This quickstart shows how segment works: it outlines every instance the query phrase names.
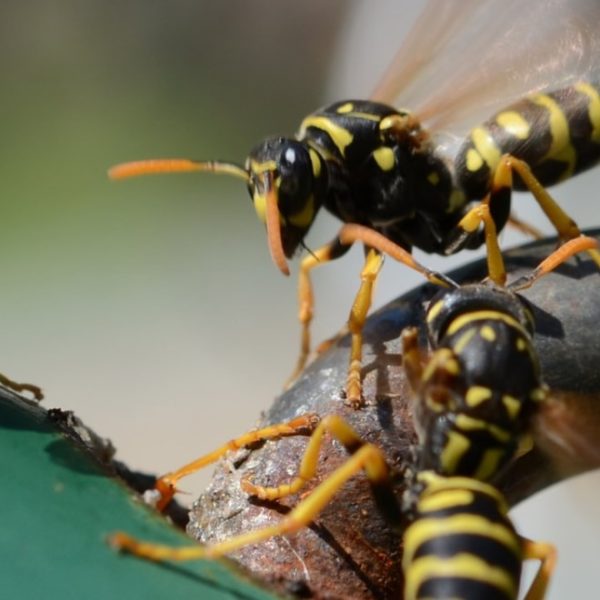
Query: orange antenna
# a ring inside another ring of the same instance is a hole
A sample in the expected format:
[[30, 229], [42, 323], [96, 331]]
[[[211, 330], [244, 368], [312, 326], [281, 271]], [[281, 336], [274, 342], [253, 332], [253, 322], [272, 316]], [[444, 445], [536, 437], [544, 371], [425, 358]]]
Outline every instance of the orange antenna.
[[290, 274], [282, 244], [280, 221], [280, 215], [277, 200], [277, 195], [273, 185], [273, 177], [272, 173], [267, 173], [266, 198], [266, 221], [268, 245], [272, 260], [284, 275]]
[[109, 178], [115, 180], [144, 175], [186, 172], [209, 172], [217, 174], [225, 174], [234, 176], [242, 179], [247, 182], [249, 178], [248, 172], [242, 167], [236, 164], [217, 161], [198, 161], [180, 158], [171, 158], [169, 159], [153, 159], [123, 163], [114, 166], [109, 169], [108, 174]]

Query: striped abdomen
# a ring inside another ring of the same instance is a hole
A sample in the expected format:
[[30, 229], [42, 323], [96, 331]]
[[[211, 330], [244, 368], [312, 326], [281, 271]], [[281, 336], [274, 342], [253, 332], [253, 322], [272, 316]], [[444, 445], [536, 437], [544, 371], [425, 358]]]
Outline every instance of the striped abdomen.
[[[482, 125], [472, 130], [458, 154], [456, 161], [456, 171], [459, 185], [470, 199], [482, 198], [489, 190], [491, 179], [502, 154], [510, 154], [525, 161], [542, 184], [547, 186], [572, 176], [596, 164], [600, 159], [600, 85], [582, 82], [548, 93], [531, 95], [502, 110]], [[516, 178], [515, 189], [523, 189], [521, 182]]]
[[472, 479], [459, 477], [440, 477], [431, 472], [422, 472], [418, 479], [426, 485], [417, 502], [415, 519], [405, 532], [403, 566], [405, 577], [405, 600], [436, 599], [501, 600], [517, 599], [522, 560], [522, 550], [520, 540], [507, 516], [507, 508], [501, 494], [491, 486]]

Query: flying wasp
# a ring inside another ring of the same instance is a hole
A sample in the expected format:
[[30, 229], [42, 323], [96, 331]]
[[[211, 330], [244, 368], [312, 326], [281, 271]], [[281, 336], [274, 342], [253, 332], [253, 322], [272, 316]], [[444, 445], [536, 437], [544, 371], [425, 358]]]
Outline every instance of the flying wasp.
[[[246, 183], [258, 217], [266, 225], [269, 250], [273, 261], [284, 274], [290, 274], [287, 262], [303, 243], [321, 205], [344, 222], [367, 226], [409, 251], [414, 247], [431, 253], [448, 254], [487, 243], [495, 270], [501, 262], [484, 234], [484, 218], [494, 223], [486, 229], [493, 238], [509, 222], [512, 189], [530, 191], [564, 242], [581, 234], [579, 228], [544, 189], [595, 165], [600, 159], [600, 4], [595, 0], [533, 0], [529, 2], [483, 0], [430, 0], [370, 99], [335, 102], [305, 117], [295, 138], [272, 137], [253, 148], [243, 166], [229, 162], [162, 159], [125, 163], [112, 168], [109, 175], [115, 179], [152, 173], [202, 171], [236, 176]], [[362, 240], [366, 256], [359, 290], [351, 309], [348, 324], [352, 337], [346, 393], [347, 402], [355, 408], [361, 406], [362, 331], [384, 257]], [[331, 242], [309, 253], [300, 263], [298, 288], [301, 349], [291, 382], [302, 372], [310, 353], [310, 324], [315, 312], [310, 270], [346, 254], [349, 247], [337, 235]], [[600, 252], [589, 250], [599, 266]], [[395, 107], [412, 106], [410, 111]]]
[[[278, 535], [289, 535], [309, 525], [351, 477], [364, 470], [369, 480], [378, 507], [392, 526], [404, 532], [405, 600], [446, 597], [517, 599], [522, 561], [531, 558], [540, 560], [541, 567], [526, 597], [530, 600], [542, 600], [554, 565], [555, 551], [550, 544], [526, 540], [518, 535], [508, 519], [506, 502], [499, 491], [489, 483], [515, 456], [521, 438], [528, 432], [532, 416], [546, 400], [546, 391], [540, 379], [538, 360], [532, 338], [533, 315], [515, 291], [529, 286], [575, 254], [598, 248], [598, 241], [582, 235], [565, 243], [539, 264], [537, 268], [505, 287], [502, 267], [499, 280], [461, 286], [446, 278], [452, 289], [433, 299], [426, 312], [433, 354], [425, 361], [419, 354], [415, 330], [404, 331], [403, 361], [409, 381], [416, 392], [414, 416], [419, 439], [415, 481], [407, 486], [412, 505], [409, 525], [395, 495], [393, 479], [382, 449], [366, 441], [339, 415], [297, 417], [293, 421], [249, 433], [159, 480], [157, 490], [166, 502], [172, 497], [179, 480], [240, 446], [309, 429], [312, 433], [294, 480], [276, 487], [264, 487], [242, 479], [243, 490], [262, 500], [276, 500], [300, 492], [316, 475], [320, 450], [329, 433], [347, 450], [351, 456], [276, 524], [208, 546], [172, 547], [143, 542], [119, 532], [112, 535], [109, 541], [117, 548], [151, 560], [189, 560], [221, 556]], [[340, 234], [343, 240], [367, 238], [369, 246], [402, 262], [421, 273], [430, 273], [399, 246], [395, 246], [383, 235], [358, 225], [345, 225]], [[501, 375], [509, 369], [515, 372], [514, 380]]]

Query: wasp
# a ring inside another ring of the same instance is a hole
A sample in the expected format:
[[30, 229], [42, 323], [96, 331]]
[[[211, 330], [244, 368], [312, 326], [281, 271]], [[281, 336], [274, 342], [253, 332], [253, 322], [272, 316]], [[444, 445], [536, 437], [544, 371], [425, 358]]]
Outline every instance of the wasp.
[[[589, 168], [600, 160], [600, 91], [598, 75], [600, 5], [593, 0], [535, 0], [524, 5], [517, 2], [429, 1], [385, 75], [368, 100], [344, 100], [329, 105], [305, 117], [295, 137], [269, 137], [251, 150], [244, 165], [229, 162], [168, 159], [139, 161], [115, 166], [109, 172], [114, 179], [151, 173], [202, 171], [235, 176], [246, 183], [258, 217], [266, 226], [269, 251], [274, 262], [285, 275], [290, 274], [287, 262], [301, 246], [321, 206], [344, 222], [371, 227], [408, 251], [414, 247], [431, 253], [450, 254], [464, 248], [477, 248], [484, 242], [481, 207], [486, 206], [498, 232], [509, 221], [512, 190], [530, 190], [564, 242], [581, 234], [578, 227], [544, 189]], [[382, 256], [364, 243], [366, 256], [361, 285], [351, 309], [348, 324], [352, 337], [346, 393], [348, 404], [361, 407], [362, 329], [372, 301], [373, 286], [382, 266]], [[314, 311], [314, 298], [310, 276], [312, 269], [342, 256], [349, 248], [336, 236], [331, 242], [309, 253], [300, 263], [298, 288], [301, 343], [299, 359], [289, 381], [294, 381], [306, 365], [310, 352], [310, 326]], [[592, 249], [593, 258], [600, 266], [600, 253]], [[396, 108], [411, 105], [412, 111]]]
[[[363, 469], [370, 482], [377, 506], [392, 526], [404, 531], [405, 599], [413, 600], [437, 597], [443, 592], [448, 597], [517, 599], [522, 561], [529, 558], [539, 559], [542, 565], [527, 596], [528, 600], [542, 599], [555, 561], [555, 551], [550, 544], [529, 541], [518, 536], [507, 517], [507, 506], [501, 494], [490, 482], [515, 456], [521, 440], [527, 434], [532, 415], [546, 399], [546, 389], [540, 378], [538, 360], [532, 338], [533, 314], [515, 291], [529, 286], [577, 253], [598, 248], [598, 242], [584, 235], [563, 244], [527, 275], [506, 286], [493, 281], [463, 286], [454, 283], [451, 289], [430, 302], [426, 315], [433, 352], [424, 362], [418, 348], [416, 331], [410, 328], [403, 333], [403, 363], [416, 396], [414, 415], [419, 440], [415, 480], [408, 488], [410, 520], [408, 527], [395, 493], [391, 471], [381, 448], [362, 439], [345, 419], [332, 413], [319, 420], [313, 414], [241, 437], [158, 481], [157, 491], [168, 500], [176, 490], [177, 481], [226, 452], [252, 441], [296, 433], [299, 427], [313, 430], [296, 476], [291, 482], [268, 488], [243, 479], [242, 486], [247, 493], [263, 500], [276, 500], [299, 492], [315, 477], [319, 455], [326, 433], [334, 437], [351, 456], [275, 525], [252, 531], [211, 546], [174, 548], [142, 542], [120, 532], [113, 535], [110, 541], [118, 548], [152, 560], [185, 560], [219, 556], [278, 535], [289, 535], [309, 525], [347, 481]], [[390, 248], [390, 241], [382, 234], [349, 224], [340, 232], [343, 239], [367, 237], [370, 247], [396, 258], [405, 254], [405, 264], [424, 274], [429, 272], [400, 247]], [[505, 377], [508, 370], [514, 371], [514, 379]]]

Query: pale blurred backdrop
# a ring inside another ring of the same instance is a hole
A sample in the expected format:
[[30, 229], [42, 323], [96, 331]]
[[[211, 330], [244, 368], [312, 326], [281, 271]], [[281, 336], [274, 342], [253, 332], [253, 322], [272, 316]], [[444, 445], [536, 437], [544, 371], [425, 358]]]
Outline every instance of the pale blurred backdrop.
[[[42, 385], [46, 393], [45, 406], [71, 409], [118, 447], [118, 456], [132, 467], [162, 473], [248, 429], [278, 393], [296, 358], [298, 343], [295, 290], [296, 260], [290, 280], [282, 277], [270, 262], [263, 233], [242, 183], [231, 178], [195, 175], [163, 176], [111, 184], [104, 175], [110, 165], [123, 160], [165, 156], [243, 160], [248, 150], [265, 135], [294, 132], [302, 117], [320, 105], [339, 98], [367, 96], [423, 3], [395, 0], [272, 2], [266, 0], [211, 2], [176, 0], [172, 2], [67, 0], [53, 2], [4, 0], [0, 7], [1, 121], [0, 199], [2, 284], [0, 326], [5, 341], [0, 370], [13, 378]], [[592, 475], [544, 493], [513, 512], [521, 531], [528, 536], [557, 542], [561, 560], [549, 598], [594, 598], [600, 515], [598, 504], [600, 477]], [[325, 339], [342, 326], [358, 283], [361, 254], [356, 249], [351, 256], [316, 272], [317, 304], [314, 339]], [[600, 225], [595, 191], [600, 183], [600, 168], [560, 188], [556, 193], [581, 224]], [[377, 306], [420, 282], [419, 278], [388, 261], [376, 295]], [[337, 224], [323, 213], [307, 241], [312, 248], [331, 238]], [[518, 214], [551, 233], [529, 197], [518, 198]], [[419, 256], [430, 266], [445, 269], [476, 256], [462, 254], [451, 259]], [[505, 246], [524, 241], [514, 233], [503, 235]], [[186, 486], [192, 491], [200, 488], [205, 476]]]

